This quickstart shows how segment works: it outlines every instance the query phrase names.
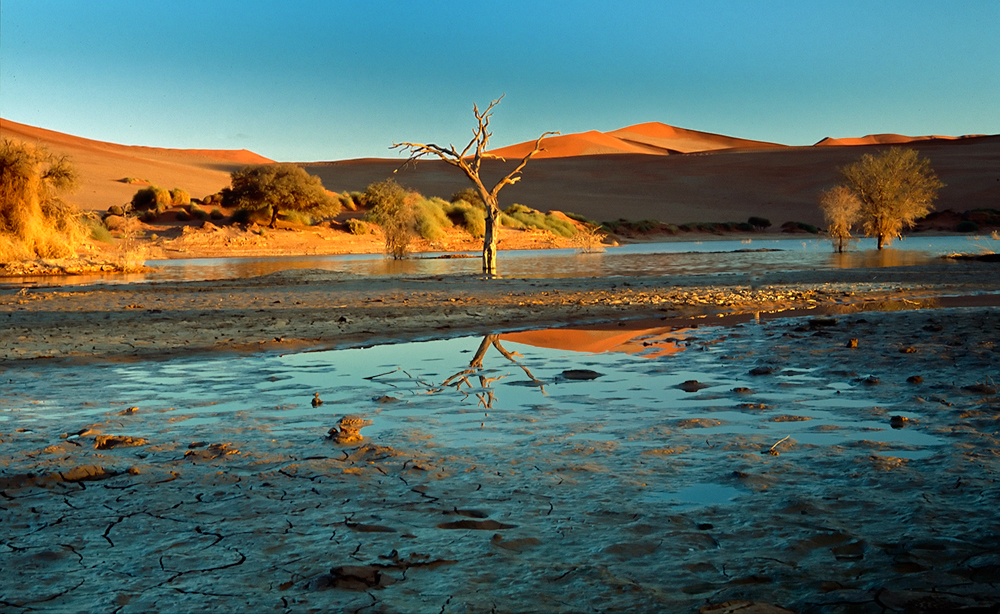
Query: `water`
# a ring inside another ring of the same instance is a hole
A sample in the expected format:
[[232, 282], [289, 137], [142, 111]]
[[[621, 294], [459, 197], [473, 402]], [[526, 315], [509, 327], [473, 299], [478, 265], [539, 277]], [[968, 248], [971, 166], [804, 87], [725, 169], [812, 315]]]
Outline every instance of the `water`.
[[[588, 254], [566, 249], [507, 251], [500, 252], [500, 273], [507, 277], [589, 277], [714, 274], [770, 271], [910, 266], [939, 262], [939, 255], [956, 252], [975, 253], [988, 246], [989, 239], [962, 236], [930, 237], [912, 236], [879, 252], [873, 239], [863, 239], [852, 245], [852, 251], [842, 254], [833, 253], [830, 241], [813, 238], [799, 239], [649, 243], [606, 248], [606, 252]], [[480, 258], [435, 258], [440, 254], [426, 254], [402, 261], [389, 260], [379, 255], [301, 256], [258, 258], [223, 258], [152, 260], [145, 263], [157, 270], [143, 274], [70, 276], [29, 280], [31, 284], [53, 284], [166, 282], [245, 278], [294, 269], [318, 269], [366, 276], [379, 275], [421, 275], [436, 276], [478, 274], [481, 270]], [[24, 280], [0, 278], [0, 282], [21, 284]]]

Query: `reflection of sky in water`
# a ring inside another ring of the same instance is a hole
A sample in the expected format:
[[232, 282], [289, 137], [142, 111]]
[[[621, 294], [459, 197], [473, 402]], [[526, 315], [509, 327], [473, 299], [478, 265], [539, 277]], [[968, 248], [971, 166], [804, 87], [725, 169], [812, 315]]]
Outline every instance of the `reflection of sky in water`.
[[[919, 265], [934, 261], [942, 254], [955, 252], [978, 253], [984, 246], [968, 236], [930, 237], [914, 236], [894, 243], [890, 248], [878, 252], [873, 239], [864, 239], [853, 244], [849, 253], [835, 254], [829, 241], [813, 238], [795, 238], [776, 240], [736, 240], [634, 244], [608, 248], [604, 253], [584, 254], [570, 249], [505, 251], [500, 254], [500, 273], [506, 277], [575, 277], [713, 274], [791, 270], [851, 268]], [[455, 259], [436, 259], [423, 255], [400, 261], [370, 255], [300, 256], [261, 258], [214, 258], [148, 261], [148, 265], [159, 269], [149, 274], [57, 277], [31, 280], [32, 284], [78, 284], [95, 282], [124, 283], [151, 281], [184, 281], [251, 277], [292, 269], [320, 269], [362, 275], [476, 275], [482, 271], [479, 257]], [[2, 281], [16, 284], [23, 280], [9, 278]]]
[[[824, 381], [820, 373], [800, 368], [762, 378], [748, 377], [746, 362], [717, 360], [728, 342], [714, 343], [708, 351], [692, 350], [650, 359], [625, 352], [585, 353], [501, 341], [507, 350], [521, 354], [518, 366], [491, 347], [486, 352], [481, 371], [470, 373], [458, 388], [441, 386], [446, 379], [467, 369], [481, 338], [466, 338], [285, 355], [256, 355], [74, 368], [74, 377], [61, 376], [36, 385], [54, 391], [58, 399], [26, 404], [2, 413], [23, 423], [56, 419], [79, 423], [106, 417], [109, 402], [118, 404], [112, 413], [133, 405], [157, 417], [147, 429], [205, 431], [219, 421], [243, 420], [278, 433], [325, 432], [341, 415], [357, 412], [375, 420], [363, 433], [377, 442], [418, 432], [440, 447], [501, 446], [515, 442], [554, 442], [558, 445], [585, 445], [600, 442], [618, 446], [650, 447], [649, 432], [662, 430], [666, 437], [723, 438], [734, 435], [758, 435], [771, 442], [789, 435], [798, 443], [825, 446], [869, 440], [908, 450], [941, 444], [940, 439], [917, 428], [891, 429], [885, 411], [887, 404], [869, 397], [870, 388], [856, 382]], [[561, 373], [573, 369], [591, 369], [603, 375], [590, 381], [567, 380]], [[691, 394], [677, 385], [694, 379], [708, 386]], [[705, 326], [691, 334], [710, 340], [718, 331]], [[324, 404], [316, 409], [310, 404], [313, 392], [319, 392]], [[758, 327], [746, 325], [740, 331], [752, 337]], [[530, 380], [521, 366], [527, 367], [542, 385]], [[498, 379], [482, 387], [479, 375]], [[775, 421], [781, 415], [808, 419]], [[485, 407], [489, 391], [495, 396], [490, 408]], [[376, 402], [378, 397], [392, 397], [396, 402]], [[738, 387], [751, 388], [750, 394], [733, 391]], [[98, 399], [92, 391], [104, 390]]]

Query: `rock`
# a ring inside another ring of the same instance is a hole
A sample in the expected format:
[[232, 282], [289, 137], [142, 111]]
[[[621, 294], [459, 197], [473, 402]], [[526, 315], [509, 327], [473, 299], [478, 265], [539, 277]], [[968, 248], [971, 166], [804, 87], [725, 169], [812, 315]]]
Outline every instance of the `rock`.
[[917, 350], [915, 348], [907, 346], [908, 347], [902, 347], [899, 349], [899, 353], [908, 354], [916, 353]]
[[132, 447], [144, 445], [148, 443], [146, 439], [140, 438], [134, 438], [129, 436], [111, 435], [98, 435], [96, 438], [95, 449], [102, 450], [109, 450], [118, 447]]
[[772, 367], [766, 366], [759, 366], [750, 370], [749, 374], [753, 376], [761, 376], [773, 374], [776, 370]]
[[378, 397], [373, 397], [372, 400], [377, 403], [382, 404], [387, 404], [399, 402], [401, 401], [401, 399], [393, 397], [386, 395]]
[[60, 476], [64, 481], [71, 482], [96, 481], [110, 478], [116, 476], [116, 472], [105, 470], [103, 467], [95, 465], [85, 465], [76, 467], [67, 471], [59, 472]]
[[322, 398], [321, 400], [317, 391], [315, 394], [314, 392], [314, 397], [311, 402], [311, 403], [313, 407], [317, 407], [323, 404]]
[[112, 205], [107, 209], [108, 216], [116, 216], [123, 217], [125, 214], [125, 210], [123, 206], [117, 205]]
[[874, 376], [868, 376], [862, 380], [862, 383], [866, 385], [876, 385], [880, 383], [880, 379]]
[[676, 386], [678, 388], [684, 391], [689, 393], [693, 393], [698, 391], [702, 389], [710, 387], [710, 385], [698, 382], [697, 380], [688, 380]]
[[739, 394], [753, 394], [753, 390], [749, 388], [745, 387], [737, 387], [732, 389], [732, 392]]
[[964, 387], [964, 390], [977, 393], [988, 395], [992, 395], [997, 393], [997, 387], [982, 383], [977, 383], [972, 385]]
[[[184, 459], [189, 459], [193, 461], [210, 460], [224, 456], [234, 454], [240, 454], [239, 450], [233, 448], [231, 443], [213, 443], [203, 449], [191, 450], [186, 451], [184, 455]], [[192, 444], [192, 446], [203, 444], [203, 442], [197, 442], [196, 444]]]
[[905, 416], [899, 415], [891, 416], [890, 421], [892, 428], [897, 429], [905, 427], [910, 420]]
[[353, 415], [346, 415], [339, 420], [337, 426], [332, 427], [328, 432], [328, 438], [339, 444], [345, 444], [358, 443], [364, 439], [359, 430], [372, 424], [372, 421]]
[[845, 345], [845, 347], [850, 348], [857, 348], [858, 346], [858, 339], [856, 338], [851, 338]]
[[565, 370], [560, 374], [563, 379], [572, 380], [583, 381], [596, 379], [602, 376], [603, 374], [592, 370], [582, 369], [571, 369], [569, 370]]
[[127, 224], [127, 221], [125, 217], [121, 215], [108, 215], [103, 221], [106, 228], [112, 231], [121, 230], [125, 228]]
[[472, 520], [462, 520], [438, 524], [436, 528], [445, 529], [474, 530], [502, 530], [516, 528], [518, 525], [513, 525], [501, 523], [494, 520], [484, 520], [480, 521]]
[[914, 384], [919, 384], [923, 382], [923, 377], [918, 375], [915, 375], [908, 377], [906, 381], [909, 383]]

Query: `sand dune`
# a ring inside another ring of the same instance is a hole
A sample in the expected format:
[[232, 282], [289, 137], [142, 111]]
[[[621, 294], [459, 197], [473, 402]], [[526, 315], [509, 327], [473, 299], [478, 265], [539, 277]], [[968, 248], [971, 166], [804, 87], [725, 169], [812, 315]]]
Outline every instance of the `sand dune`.
[[[751, 216], [768, 217], [776, 227], [787, 220], [822, 224], [817, 202], [819, 193], [839, 182], [838, 168], [889, 144], [910, 145], [928, 158], [945, 185], [936, 204], [938, 209], [1000, 208], [1000, 182], [996, 175], [996, 161], [1000, 156], [1000, 136], [962, 137], [910, 137], [898, 135], [872, 135], [855, 139], [824, 139], [821, 146], [791, 147], [683, 129], [657, 123], [645, 123], [606, 133], [595, 131], [546, 139], [546, 154], [529, 162], [521, 182], [502, 190], [501, 206], [519, 203], [544, 211], [557, 210], [576, 212], [596, 221], [655, 219], [669, 223], [744, 221]], [[100, 210], [128, 201], [139, 187], [119, 182], [125, 176], [137, 177], [167, 188], [182, 187], [198, 198], [229, 185], [229, 172], [245, 164], [270, 161], [249, 151], [183, 150], [119, 145], [79, 138], [4, 120], [0, 121], [1, 136], [44, 144], [53, 152], [70, 155], [82, 176], [82, 188], [74, 200], [84, 208]], [[446, 197], [470, 185], [463, 175], [451, 166], [430, 160], [404, 166], [402, 159], [360, 159], [343, 161], [302, 163], [303, 168], [320, 177], [328, 190], [362, 190], [370, 183], [392, 177], [425, 195]], [[508, 159], [484, 163], [484, 178], [494, 180], [508, 172], [533, 142], [494, 150]]]
[[[640, 154], [663, 155], [709, 151], [738, 148], [776, 148], [785, 146], [779, 144], [748, 140], [679, 128], [656, 122], [635, 125], [605, 133], [594, 131], [557, 136], [544, 139], [544, 151], [535, 155], [536, 159], [615, 154]], [[533, 149], [534, 140], [493, 150], [493, 154], [506, 158], [521, 158]]]
[[835, 138], [827, 137], [816, 143], [815, 146], [845, 146], [868, 145], [893, 145], [911, 143], [922, 141], [935, 140], [954, 140], [979, 137], [984, 135], [969, 135], [956, 137], [952, 136], [933, 135], [927, 136], [910, 136], [889, 133], [885, 134], [876, 134], [853, 138]]
[[213, 193], [229, 184], [229, 172], [247, 164], [265, 164], [273, 161], [246, 150], [188, 150], [122, 145], [86, 139], [0, 119], [0, 136], [46, 146], [52, 153], [69, 156], [82, 177], [80, 188], [70, 199], [86, 210], [104, 210], [113, 205], [128, 202], [140, 186], [120, 182], [124, 177], [134, 177], [168, 189], [179, 187], [198, 197]]

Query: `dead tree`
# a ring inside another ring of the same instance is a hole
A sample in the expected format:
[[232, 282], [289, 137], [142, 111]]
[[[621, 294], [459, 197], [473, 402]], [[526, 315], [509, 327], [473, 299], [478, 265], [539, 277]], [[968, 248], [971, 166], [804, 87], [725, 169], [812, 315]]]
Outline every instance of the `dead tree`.
[[436, 156], [441, 160], [462, 170], [472, 182], [486, 206], [485, 229], [482, 257], [484, 275], [493, 276], [497, 275], [497, 247], [501, 213], [498, 203], [498, 193], [504, 186], [514, 184], [521, 178], [520, 174], [530, 158], [541, 151], [542, 140], [548, 136], [561, 134], [557, 132], [546, 132], [537, 139], [533, 148], [521, 161], [515, 169], [500, 180], [491, 190], [487, 189], [480, 176], [481, 163], [485, 159], [505, 160], [501, 157], [488, 153], [487, 148], [490, 137], [489, 125], [493, 109], [502, 100], [503, 96], [491, 102], [487, 109], [482, 113], [474, 103], [474, 114], [477, 120], [477, 126], [474, 130], [472, 138], [462, 151], [458, 151], [452, 144], [447, 148], [431, 143], [427, 144], [403, 142], [393, 144], [392, 148], [410, 152], [409, 162], [415, 161], [426, 156]]

